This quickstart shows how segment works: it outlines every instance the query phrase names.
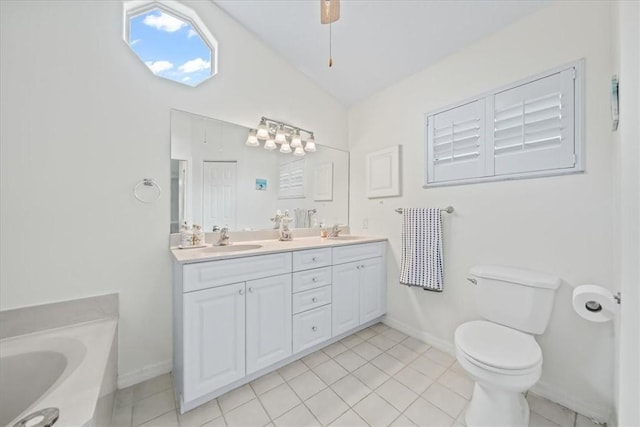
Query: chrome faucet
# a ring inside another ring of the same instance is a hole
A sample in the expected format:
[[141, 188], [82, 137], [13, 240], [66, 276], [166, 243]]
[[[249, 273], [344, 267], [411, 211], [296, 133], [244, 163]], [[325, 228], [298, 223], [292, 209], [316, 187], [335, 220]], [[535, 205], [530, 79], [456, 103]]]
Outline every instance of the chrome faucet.
[[220, 229], [220, 236], [216, 244], [217, 245], [222, 246], [229, 245], [229, 238], [228, 231], [229, 231], [227, 227], [224, 227]]
[[332, 227], [328, 237], [338, 237], [340, 232], [342, 231], [339, 226], [338, 224], [334, 224]]

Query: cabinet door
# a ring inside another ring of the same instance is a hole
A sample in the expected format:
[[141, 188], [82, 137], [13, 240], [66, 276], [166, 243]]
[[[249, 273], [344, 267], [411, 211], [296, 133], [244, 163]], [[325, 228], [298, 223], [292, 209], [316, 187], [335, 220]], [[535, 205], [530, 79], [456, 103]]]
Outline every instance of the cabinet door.
[[357, 262], [360, 279], [360, 314], [359, 323], [361, 324], [374, 319], [384, 314], [386, 310], [386, 276], [382, 258], [374, 258]]
[[360, 302], [359, 283], [359, 274], [360, 270], [356, 268], [363, 262], [353, 262], [350, 263], [333, 266], [332, 291], [332, 335], [336, 336], [351, 329], [356, 327], [360, 324], [359, 319]]
[[291, 319], [292, 313], [291, 275], [287, 274], [263, 279], [254, 280], [246, 282], [247, 293], [246, 306], [247, 314], [246, 345], [247, 375], [281, 360], [291, 355], [292, 345]]
[[188, 402], [245, 376], [245, 283], [238, 283], [184, 294], [183, 302], [184, 324], [183, 328], [184, 344], [184, 400]]

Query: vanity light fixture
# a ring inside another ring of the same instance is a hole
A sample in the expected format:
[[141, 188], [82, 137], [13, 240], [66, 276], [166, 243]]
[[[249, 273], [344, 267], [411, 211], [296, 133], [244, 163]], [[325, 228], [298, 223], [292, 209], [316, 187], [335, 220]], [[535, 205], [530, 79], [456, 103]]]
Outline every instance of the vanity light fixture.
[[[246, 144], [247, 146], [256, 147], [260, 146], [260, 140], [265, 140], [264, 149], [269, 150], [273, 150], [277, 148], [277, 144], [280, 145], [280, 152], [285, 154], [292, 153], [296, 156], [304, 156], [308, 152], [315, 152], [316, 148], [314, 136], [313, 132], [283, 122], [270, 119], [263, 116], [257, 129], [250, 129]], [[304, 134], [308, 135], [307, 139], [302, 138]]]
[[248, 136], [246, 143], [247, 146], [256, 147], [260, 145], [256, 134], [256, 130], [255, 129], [251, 129]]

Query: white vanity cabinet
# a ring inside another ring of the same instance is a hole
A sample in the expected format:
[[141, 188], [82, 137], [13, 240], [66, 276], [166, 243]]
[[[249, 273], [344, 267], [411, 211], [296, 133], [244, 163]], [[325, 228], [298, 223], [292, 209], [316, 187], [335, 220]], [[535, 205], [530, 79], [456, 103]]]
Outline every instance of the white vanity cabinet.
[[332, 315], [332, 324], [333, 336], [339, 335], [360, 325], [383, 315], [386, 311], [386, 282], [385, 245], [381, 242], [337, 247], [333, 249], [333, 269], [332, 290], [333, 294]]
[[174, 382], [183, 413], [228, 391], [321, 348], [377, 321], [386, 312], [385, 242], [337, 244], [326, 242], [320, 247], [216, 260], [174, 262], [173, 281], [174, 319]]

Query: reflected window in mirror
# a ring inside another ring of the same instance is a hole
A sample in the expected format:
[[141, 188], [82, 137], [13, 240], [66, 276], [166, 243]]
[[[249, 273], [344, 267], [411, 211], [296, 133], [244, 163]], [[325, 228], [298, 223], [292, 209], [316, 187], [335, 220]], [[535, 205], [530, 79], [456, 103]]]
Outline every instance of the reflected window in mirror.
[[190, 86], [197, 86], [217, 73], [217, 41], [194, 11], [178, 2], [177, 1], [124, 2], [125, 33], [124, 37], [127, 44], [136, 55], [154, 75]]

